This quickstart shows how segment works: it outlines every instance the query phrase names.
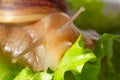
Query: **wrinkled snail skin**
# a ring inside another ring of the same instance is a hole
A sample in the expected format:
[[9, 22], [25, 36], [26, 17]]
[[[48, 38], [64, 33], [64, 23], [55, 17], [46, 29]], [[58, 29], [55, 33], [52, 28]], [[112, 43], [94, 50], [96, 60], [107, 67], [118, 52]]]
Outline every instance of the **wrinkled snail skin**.
[[[10, 28], [10, 25], [6, 24], [0, 26], [0, 41], [1, 47], [4, 53], [4, 54], [11, 55], [12, 55], [12, 59], [13, 58], [17, 56], [21, 53], [27, 48], [30, 46], [43, 35], [44, 35], [43, 41], [42, 44], [35, 48], [31, 50], [19, 60], [18, 59], [17, 63], [23, 64], [28, 66], [35, 70], [39, 71], [40, 70], [44, 70], [49, 67], [54, 70], [55, 69], [56, 69], [59, 62], [61, 58], [64, 54], [71, 46], [75, 41], [79, 35], [79, 33], [76, 29], [74, 25], [72, 23], [70, 26], [65, 32], [61, 33], [57, 32], [57, 31], [69, 18], [67, 14], [63, 13], [59, 12], [61, 13], [54, 13], [47, 16], [39, 21], [29, 25], [24, 25], [20, 27], [16, 25], [12, 25]], [[57, 24], [56, 22], [57, 20]], [[21, 62], [22, 60], [22, 63]]]
[[[86, 48], [94, 49], [95, 45], [95, 42], [98, 37], [93, 37], [97, 35], [95, 34], [96, 35], [93, 34], [89, 35], [85, 32], [77, 29], [75, 25], [72, 22], [64, 31], [60, 28], [71, 18], [68, 16], [69, 15], [65, 13], [66, 9], [63, 9], [64, 4], [65, 0], [32, 0], [28, 2], [29, 1], [21, 0], [9, 0], [11, 1], [5, 0], [1, 0], [0, 3], [4, 5], [0, 5], [0, 51], [1, 49], [4, 56], [4, 57], [9, 56], [10, 60], [11, 60], [17, 57], [23, 53], [26, 49], [28, 51], [20, 58], [14, 63], [19, 64], [25, 67], [29, 67], [36, 71], [47, 70], [47, 68], [54, 70], [56, 69], [61, 59], [64, 54], [72, 45], [76, 40], [78, 38], [79, 34], [83, 34], [83, 38], [85, 45]], [[35, 43], [40, 39], [41, 39], [41, 41], [39, 45], [31, 49], [28, 48], [33, 45], [34, 47]], [[34, 14], [36, 13], [41, 16], [37, 16], [37, 20], [36, 17], [32, 15]], [[19, 7], [15, 6], [15, 3], [19, 3]], [[29, 3], [26, 6], [24, 5], [23, 4]], [[7, 10], [11, 12], [7, 14]], [[31, 12], [31, 7], [33, 12], [31, 13], [28, 12]], [[32, 8], [35, 7], [35, 10]], [[39, 4], [41, 7], [38, 6]], [[23, 12], [20, 11], [24, 10], [23, 11]], [[28, 18], [29, 15], [30, 18]], [[11, 19], [9, 18], [10, 16], [11, 18]], [[7, 6], [5, 5], [8, 4]], [[15, 10], [18, 9], [17, 11]]]

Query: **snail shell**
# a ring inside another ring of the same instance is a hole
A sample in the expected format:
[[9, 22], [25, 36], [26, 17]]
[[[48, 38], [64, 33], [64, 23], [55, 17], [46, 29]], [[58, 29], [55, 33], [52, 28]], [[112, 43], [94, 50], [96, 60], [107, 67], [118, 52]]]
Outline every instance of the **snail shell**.
[[20, 23], [31, 22], [39, 20], [47, 15], [51, 13], [58, 12], [67, 12], [67, 7], [65, 1], [66, 0], [0, 0], [0, 22], [5, 23]]

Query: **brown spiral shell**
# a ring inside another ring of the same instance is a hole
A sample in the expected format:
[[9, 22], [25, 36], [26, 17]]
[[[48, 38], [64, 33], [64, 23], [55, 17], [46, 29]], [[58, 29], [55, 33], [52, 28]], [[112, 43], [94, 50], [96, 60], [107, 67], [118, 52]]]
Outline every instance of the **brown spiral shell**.
[[55, 12], [67, 12], [67, 10], [66, 1], [64, 0], [0, 0], [0, 22], [5, 23], [17, 23], [32, 22], [38, 20], [42, 18], [48, 14]]

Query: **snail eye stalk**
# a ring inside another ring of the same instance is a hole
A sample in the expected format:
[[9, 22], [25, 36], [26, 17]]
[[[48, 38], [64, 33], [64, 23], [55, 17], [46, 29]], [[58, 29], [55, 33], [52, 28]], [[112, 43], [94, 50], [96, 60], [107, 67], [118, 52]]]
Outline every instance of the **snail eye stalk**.
[[62, 26], [58, 31], [62, 31], [62, 32], [66, 30], [69, 26], [72, 22], [73, 24], [73, 22], [81, 13], [85, 11], [85, 8], [84, 7], [80, 7], [80, 8], [68, 21], [64, 24]]

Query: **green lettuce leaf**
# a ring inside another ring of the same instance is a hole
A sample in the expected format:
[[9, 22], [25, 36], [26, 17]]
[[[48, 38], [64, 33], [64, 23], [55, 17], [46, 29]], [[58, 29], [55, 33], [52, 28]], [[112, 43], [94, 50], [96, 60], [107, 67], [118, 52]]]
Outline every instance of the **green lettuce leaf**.
[[64, 80], [64, 75], [66, 71], [69, 71], [81, 73], [83, 67], [86, 62], [92, 60], [90, 59], [95, 59], [96, 58], [92, 51], [88, 50], [89, 49], [84, 49], [84, 46], [81, 35], [76, 42], [66, 53], [62, 59], [59, 65], [57, 70], [55, 71], [54, 76], [54, 80]]
[[[97, 57], [95, 62], [90, 62], [86, 63], [84, 67], [83, 68], [82, 73], [79, 75], [78, 75], [81, 80], [119, 80], [120, 78], [120, 71], [119, 69], [120, 65], [118, 65], [118, 63], [120, 60], [120, 59], [117, 59], [116, 56], [113, 55], [118, 55], [120, 56], [119, 52], [116, 54], [113, 49], [114, 43], [113, 43], [115, 39], [119, 39], [118, 38], [120, 39], [120, 35], [109, 34], [105, 34], [102, 36], [101, 37], [97, 43], [96, 48], [94, 52], [96, 54], [96, 58]], [[119, 42], [119, 44], [117, 43], [119, 46], [120, 44]], [[115, 46], [116, 48], [116, 45]], [[117, 66], [119, 67], [116, 67]]]
[[45, 72], [37, 72], [30, 70], [32, 69], [26, 68], [24, 69], [20, 72], [18, 76], [17, 76], [12, 80], [52, 80], [52, 74], [49, 74]]
[[[99, 75], [99, 80], [119, 80], [120, 78], [120, 70], [119, 72], [115, 69], [117, 69], [116, 66], [120, 66], [119, 64], [115, 65], [114, 63], [118, 63], [119, 58], [118, 60], [116, 55], [115, 57], [116, 54], [119, 55], [120, 53], [116, 53], [114, 51], [113, 47], [117, 45], [113, 45], [115, 44], [113, 43], [116, 39], [120, 39], [120, 35], [110, 34], [104, 34], [98, 42], [95, 53], [96, 53], [96, 55], [100, 60], [99, 64], [101, 64], [101, 66], [99, 67], [101, 67]], [[113, 61], [116, 60], [115, 62]]]

